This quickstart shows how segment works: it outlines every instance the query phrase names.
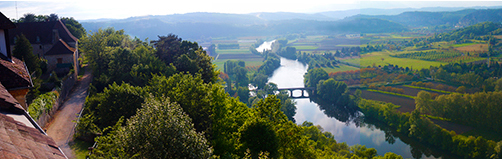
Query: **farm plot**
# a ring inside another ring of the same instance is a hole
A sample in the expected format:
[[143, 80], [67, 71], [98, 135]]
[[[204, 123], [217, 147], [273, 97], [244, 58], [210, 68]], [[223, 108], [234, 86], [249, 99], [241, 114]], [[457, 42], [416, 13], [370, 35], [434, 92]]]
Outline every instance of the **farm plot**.
[[403, 89], [404, 91], [405, 92], [401, 94], [403, 94], [413, 96], [417, 96], [417, 94], [421, 91], [426, 91], [430, 93], [436, 93], [440, 95], [446, 94], [447, 93], [443, 93], [432, 91], [419, 89], [407, 87], [405, 86], [400, 85], [398, 86], [392, 86], [396, 88]]
[[[361, 90], [362, 92], [362, 98], [372, 100], [381, 101], [395, 104], [401, 106], [401, 107], [397, 109], [398, 111], [403, 112], [413, 112], [411, 111], [415, 110], [415, 101], [414, 99], [398, 96], [381, 93], [368, 91], [366, 90]], [[350, 89], [351, 93], [355, 93], [355, 89]]]
[[261, 56], [253, 54], [220, 54], [218, 58], [219, 60], [234, 59], [248, 61], [260, 61], [264, 59]]

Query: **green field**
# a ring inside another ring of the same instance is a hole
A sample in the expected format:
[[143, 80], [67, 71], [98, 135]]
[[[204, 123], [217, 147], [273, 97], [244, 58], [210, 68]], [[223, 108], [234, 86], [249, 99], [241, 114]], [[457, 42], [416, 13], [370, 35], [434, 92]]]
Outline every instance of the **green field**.
[[463, 43], [461, 44], [454, 44], [450, 46], [456, 47], [460, 47], [474, 45], [479, 43]]
[[[216, 69], [222, 71], [223, 73], [224, 63], [228, 60], [215, 60], [217, 61], [213, 61], [213, 65], [214, 64], [216, 65]], [[263, 62], [262, 60], [258, 60], [248, 61], [244, 60], [246, 64], [246, 66], [260, 66], [264, 63]], [[236, 60], [240, 60], [238, 59], [233, 59]]]
[[360, 68], [350, 66], [341, 64], [340, 63], [339, 67], [330, 68], [326, 67], [321, 68], [323, 69], [328, 73], [336, 72], [340, 72], [352, 70], [359, 70]]
[[[390, 64], [397, 65], [404, 68], [409, 67], [415, 69], [429, 68], [431, 66], [438, 66], [442, 64], [444, 65], [448, 63], [442, 62], [428, 61], [420, 60], [405, 58], [396, 58], [388, 56], [392, 53], [386, 52], [372, 52], [374, 53], [365, 54], [365, 55], [361, 57], [360, 62], [361, 68], [369, 66], [373, 66], [374, 63], [376, 66], [380, 65], [382, 66]], [[384, 60], [381, 59], [383, 58]]]
[[216, 52], [219, 54], [250, 54], [252, 53], [248, 50], [250, 49], [230, 49], [226, 50], [226, 49], [224, 50], [216, 49]]

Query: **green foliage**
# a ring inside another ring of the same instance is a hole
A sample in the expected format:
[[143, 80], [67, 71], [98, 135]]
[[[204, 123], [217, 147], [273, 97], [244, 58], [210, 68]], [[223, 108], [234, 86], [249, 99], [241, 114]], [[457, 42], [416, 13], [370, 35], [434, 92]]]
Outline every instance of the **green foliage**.
[[319, 81], [323, 80], [327, 80], [329, 78], [327, 72], [320, 68], [312, 68], [314, 69], [309, 69], [306, 75], [305, 76], [305, 81], [306, 87], [316, 87], [319, 82]]
[[72, 17], [64, 17], [60, 19], [63, 22], [70, 33], [77, 38], [80, 39], [86, 35], [86, 31], [80, 23]]
[[55, 92], [49, 92], [47, 93], [39, 95], [36, 99], [35, 98], [28, 108], [28, 112], [33, 119], [38, 120], [38, 119], [42, 113], [47, 113], [51, 111], [53, 106], [55, 102], [58, 97], [58, 94]]
[[263, 74], [267, 75], [268, 76], [272, 75], [273, 72], [279, 67], [280, 67], [280, 59], [276, 54], [272, 53], [268, 53], [268, 51], [266, 51], [262, 54], [264, 54], [265, 60], [264, 64], [258, 68], [257, 72]]
[[143, 105], [141, 109], [138, 110], [137, 114], [127, 121], [126, 126], [122, 127], [117, 124], [115, 129], [107, 135], [96, 139], [100, 144], [93, 156], [106, 158], [112, 157], [141, 158], [209, 158], [212, 153], [212, 150], [204, 137], [203, 133], [197, 133], [193, 127], [190, 118], [183, 111], [179, 105], [170, 102], [166, 99], [159, 101], [150, 97]]
[[212, 113], [212, 98], [210, 92], [221, 87], [216, 85], [204, 83], [200, 75], [194, 76], [188, 74], [184, 74], [180, 73], [174, 75], [170, 77], [160, 76], [154, 76], [151, 80], [147, 88], [156, 98], [167, 97], [173, 102], [175, 102], [179, 104], [183, 110], [192, 119], [195, 129], [199, 132], [206, 132], [206, 136], [210, 134], [208, 130], [212, 127], [211, 124], [212, 122], [210, 117]]
[[258, 154], [261, 152], [268, 152], [272, 158], [273, 157], [277, 156], [279, 144], [278, 138], [273, 126], [268, 122], [260, 119], [248, 122], [245, 123], [240, 132], [241, 136], [240, 137], [240, 142], [243, 143], [243, 146], [250, 149], [252, 158], [258, 158]]
[[167, 64], [171, 64], [172, 63], [179, 72], [187, 72], [193, 75], [197, 74], [201, 74], [202, 78], [203, 78], [205, 83], [212, 83], [216, 82], [219, 72], [215, 70], [214, 66], [211, 62], [212, 58], [195, 42], [185, 41], [173, 34], [169, 34], [168, 36], [159, 36], [159, 40], [153, 41], [151, 42], [156, 49], [156, 54], [158, 58], [159, 58]]
[[16, 35], [16, 39], [14, 48], [13, 52], [13, 56], [25, 62], [26, 65], [30, 73], [31, 72], [32, 73], [36, 71], [40, 73], [41, 73], [40, 64], [40, 60], [37, 56], [33, 54], [33, 49], [29, 40], [22, 34], [17, 36]]
[[502, 119], [500, 115], [502, 111], [498, 103], [502, 102], [502, 92], [480, 92], [473, 94], [466, 94], [462, 95], [457, 93], [446, 95], [441, 95], [432, 101], [428, 92], [420, 92], [416, 102], [417, 108], [423, 113], [429, 113], [432, 115], [449, 119], [455, 122], [461, 123], [477, 127], [487, 128], [500, 133], [502, 129]]
[[[120, 86], [114, 83], [104, 89], [103, 93], [98, 93], [95, 98], [89, 98], [92, 100], [94, 99], [99, 101], [95, 101], [97, 102], [90, 101], [88, 107], [91, 109], [95, 109], [97, 119], [96, 124], [102, 128], [113, 125], [122, 117], [127, 119], [135, 114], [136, 110], [140, 108], [145, 99], [144, 95], [144, 91], [139, 87], [135, 87], [130, 85], [126, 83], [122, 83]], [[119, 111], [121, 113], [115, 113]]]
[[339, 63], [336, 59], [335, 56], [337, 56], [336, 52], [335, 54], [328, 52], [323, 53], [325, 54], [313, 54], [303, 53], [299, 52], [296, 56], [300, 62], [304, 63], [309, 65], [309, 68], [326, 67], [332, 68], [339, 67], [338, 64]]

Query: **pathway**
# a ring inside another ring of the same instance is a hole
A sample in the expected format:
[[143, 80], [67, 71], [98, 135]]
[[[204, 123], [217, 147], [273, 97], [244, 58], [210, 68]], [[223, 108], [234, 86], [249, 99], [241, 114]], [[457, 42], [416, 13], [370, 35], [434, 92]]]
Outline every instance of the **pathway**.
[[69, 158], [75, 158], [73, 153], [68, 143], [73, 140], [74, 128], [76, 123], [72, 122], [78, 118], [78, 114], [82, 110], [87, 94], [87, 90], [92, 79], [91, 70], [89, 67], [85, 67], [86, 71], [82, 79], [78, 80], [69, 95], [60, 108], [55, 114], [52, 120], [45, 128], [47, 134], [55, 140], [57, 144], [65, 154]]

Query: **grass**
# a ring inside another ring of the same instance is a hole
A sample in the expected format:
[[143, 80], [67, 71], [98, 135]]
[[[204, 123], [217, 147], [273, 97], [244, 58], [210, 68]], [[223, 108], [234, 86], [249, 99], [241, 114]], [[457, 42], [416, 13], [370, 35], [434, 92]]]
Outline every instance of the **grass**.
[[92, 147], [93, 145], [93, 143], [86, 142], [78, 139], [76, 139], [71, 143], [69, 144], [71, 149], [72, 150], [74, 154], [76, 159], [85, 159], [87, 156], [89, 152], [88, 149], [88, 147]]
[[416, 98], [413, 96], [407, 95], [396, 93], [384, 91], [371, 89], [367, 89], [368, 91], [381, 93], [393, 95], [404, 97], [414, 99]]
[[216, 52], [219, 54], [250, 54], [252, 53], [248, 50], [250, 49], [227, 49], [229, 50], [225, 49], [225, 50], [216, 49]]
[[360, 68], [350, 66], [346, 65], [344, 65], [340, 64], [339, 67], [330, 68], [328, 67], [322, 67], [322, 69], [324, 69], [327, 73], [338, 72], [353, 70], [359, 70]]
[[[368, 53], [361, 57], [360, 62], [361, 68], [364, 68], [368, 66], [372, 66], [373, 64], [382, 66], [390, 64], [397, 65], [404, 68], [409, 67], [415, 69], [429, 68], [431, 66], [438, 66], [442, 64], [444, 65], [448, 63], [443, 62], [429, 61], [405, 58], [400, 58], [390, 57], [389, 55], [393, 54], [397, 54], [398, 53], [382, 52], [374, 52], [372, 53]], [[384, 60], [381, 59], [383, 58]]]
[[464, 43], [460, 44], [454, 44], [450, 46], [457, 47], [470, 46], [471, 45], [478, 44], [476, 43]]
[[[216, 65], [216, 69], [218, 70], [218, 69], [222, 72], [223, 72], [224, 64], [227, 60], [227, 59], [225, 60], [218, 60], [211, 62]], [[245, 61], [247, 67], [248, 66], [261, 66], [263, 63], [264, 62], [260, 60], [258, 61], [247, 61], [243, 60]], [[244, 59], [231, 59], [234, 60], [242, 60]]]

